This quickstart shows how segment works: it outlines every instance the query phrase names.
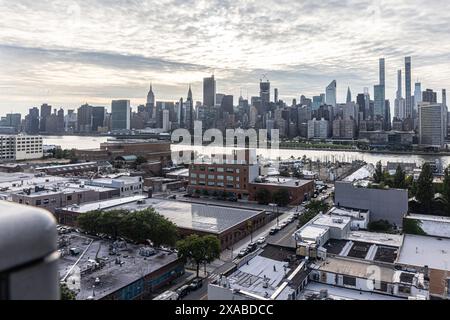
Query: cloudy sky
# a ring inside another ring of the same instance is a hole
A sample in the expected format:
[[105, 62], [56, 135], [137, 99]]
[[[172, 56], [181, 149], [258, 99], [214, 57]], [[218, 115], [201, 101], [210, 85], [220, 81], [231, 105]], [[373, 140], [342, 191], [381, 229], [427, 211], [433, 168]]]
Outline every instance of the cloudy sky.
[[233, 94], [238, 97], [241, 89], [244, 96], [258, 94], [258, 81], [265, 73], [275, 87], [279, 88], [280, 98], [290, 102], [302, 94], [310, 96], [323, 92], [326, 85], [334, 79], [338, 81], [338, 100], [344, 100], [348, 85], [354, 95], [368, 86], [371, 92], [378, 79], [378, 58], [386, 57], [387, 98], [394, 99], [397, 69], [402, 68], [404, 56], [411, 55], [413, 60], [413, 80], [420, 79], [424, 86], [440, 92], [441, 88], [450, 88], [450, 0], [440, 0], [239, 0], [74, 0], [70, 1], [0, 0], [0, 114], [13, 110], [23, 112], [29, 108], [47, 102], [56, 107], [76, 107], [86, 102], [96, 105], [110, 105], [111, 99], [126, 98], [136, 105], [144, 102], [151, 81], [158, 100], [176, 100], [186, 95], [188, 84], [193, 84], [194, 99], [202, 100], [202, 78], [214, 73], [218, 81], [218, 92]]

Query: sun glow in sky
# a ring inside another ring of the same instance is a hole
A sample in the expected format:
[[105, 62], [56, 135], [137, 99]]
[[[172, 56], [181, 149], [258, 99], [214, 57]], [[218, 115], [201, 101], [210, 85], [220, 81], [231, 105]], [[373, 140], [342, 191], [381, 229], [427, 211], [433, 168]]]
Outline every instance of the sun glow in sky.
[[258, 95], [258, 81], [266, 73], [274, 88], [279, 88], [280, 98], [289, 103], [302, 94], [309, 96], [321, 94], [327, 84], [336, 78], [338, 85], [338, 101], [345, 101], [347, 86], [351, 87], [353, 98], [367, 86], [371, 92], [378, 81], [378, 58], [386, 57], [387, 96], [393, 105], [396, 87], [396, 70], [403, 67], [404, 56], [411, 55], [413, 59], [413, 80], [421, 80], [423, 89], [432, 88], [439, 93], [442, 88], [450, 88], [450, 2], [446, 0], [373, 0], [330, 0], [326, 1], [306, 0], [246, 0], [82, 0], [62, 1], [0, 0], [0, 114], [13, 111], [25, 112], [30, 107], [46, 102], [56, 107], [74, 108], [86, 103], [109, 106], [112, 99], [127, 98], [135, 106], [144, 102], [151, 81], [157, 100], [177, 100], [181, 97], [186, 97], [188, 85], [192, 83], [194, 100], [202, 100], [202, 78], [215, 73], [218, 92], [233, 94], [236, 102], [241, 90], [244, 96]]

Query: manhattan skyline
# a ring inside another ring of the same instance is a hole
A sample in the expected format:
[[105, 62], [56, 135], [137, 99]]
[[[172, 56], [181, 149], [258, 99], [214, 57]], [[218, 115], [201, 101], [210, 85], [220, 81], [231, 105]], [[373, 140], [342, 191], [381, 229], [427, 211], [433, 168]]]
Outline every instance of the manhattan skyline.
[[347, 87], [351, 88], [353, 98], [367, 86], [373, 98], [373, 86], [378, 83], [378, 58], [386, 58], [386, 97], [393, 104], [397, 87], [397, 70], [404, 69], [404, 56], [412, 56], [412, 82], [422, 81], [422, 89], [431, 88], [438, 92], [450, 85], [450, 27], [445, 21], [445, 15], [450, 9], [450, 3], [442, 1], [417, 1], [413, 4], [403, 1], [328, 1], [318, 4], [313, 1], [284, 1], [278, 6], [274, 2], [240, 1], [72, 1], [45, 1], [38, 3], [27, 1], [8, 2], [0, 0], [0, 10], [5, 14], [0, 24], [0, 107], [2, 114], [13, 111], [25, 113], [30, 107], [46, 102], [56, 107], [75, 108], [86, 102], [90, 104], [110, 106], [112, 99], [130, 99], [133, 107], [144, 102], [151, 81], [157, 100], [175, 101], [185, 96], [191, 83], [194, 101], [202, 101], [202, 79], [214, 73], [217, 83], [217, 92], [247, 96], [258, 95], [260, 78], [266, 73], [274, 88], [279, 88], [279, 98], [290, 104], [293, 98], [299, 99], [301, 94], [311, 97], [324, 92], [327, 85], [333, 80], [337, 80], [337, 102], [345, 102]]

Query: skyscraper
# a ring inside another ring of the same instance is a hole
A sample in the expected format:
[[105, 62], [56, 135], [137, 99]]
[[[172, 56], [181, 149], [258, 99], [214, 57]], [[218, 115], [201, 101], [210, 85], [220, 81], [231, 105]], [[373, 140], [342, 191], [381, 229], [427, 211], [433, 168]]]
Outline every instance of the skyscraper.
[[348, 87], [346, 102], [348, 104], [352, 102], [352, 97], [350, 87]]
[[336, 107], [336, 95], [337, 85], [336, 80], [333, 80], [326, 88], [326, 103], [327, 105], [331, 105], [332, 107]]
[[186, 108], [188, 116], [189, 119], [185, 119], [189, 121], [186, 122], [187, 125], [188, 123], [188, 129], [192, 131], [194, 128], [194, 114], [193, 109], [194, 107], [193, 102], [193, 98], [192, 94], [191, 85], [189, 85], [188, 95], [187, 97], [186, 104]]
[[261, 108], [260, 113], [265, 113], [266, 110], [268, 105], [270, 104], [270, 84], [269, 80], [263, 81], [261, 78], [260, 85], [260, 90]]
[[154, 118], [155, 116], [154, 108], [155, 106], [155, 96], [152, 89], [152, 84], [150, 84], [150, 88], [148, 93], [147, 95], [146, 110], [151, 118]]
[[446, 93], [446, 89], [442, 89], [442, 105], [445, 107], [447, 107]]
[[29, 113], [25, 118], [25, 130], [27, 134], [35, 134], [39, 133], [40, 122], [39, 119], [39, 109], [36, 107], [32, 107], [34, 108], [29, 109]]
[[405, 57], [405, 101], [406, 117], [411, 119], [412, 115], [411, 86], [411, 57]]
[[278, 88], [275, 88], [274, 91], [274, 102], [277, 103], [278, 103]]
[[97, 132], [99, 128], [99, 127], [103, 127], [105, 118], [105, 108], [100, 106], [96, 106], [98, 107], [92, 107], [92, 130], [93, 132]]
[[441, 148], [444, 143], [444, 128], [443, 109], [441, 104], [432, 104], [425, 102], [419, 103], [419, 144], [423, 146]]
[[112, 115], [112, 130], [130, 130], [130, 119], [131, 115], [130, 100], [113, 100], [112, 103], [111, 113]]
[[374, 117], [380, 119], [380, 117], [384, 117], [384, 99], [383, 94], [384, 90], [384, 86], [380, 85], [375, 85], [374, 88]]
[[375, 86], [374, 87], [374, 97], [375, 101], [374, 106], [374, 114], [376, 118], [378, 116], [383, 118], [386, 124], [387, 120], [385, 116], [386, 115], [385, 100], [385, 60], [386, 59], [383, 58], [379, 59], [379, 84]]
[[213, 107], [215, 106], [216, 92], [216, 82], [214, 78], [214, 74], [210, 77], [204, 78], [203, 81], [203, 105], [209, 107]]
[[93, 123], [92, 110], [92, 106], [86, 104], [78, 108], [77, 113], [77, 117], [78, 131], [82, 133], [88, 133], [92, 131]]
[[220, 106], [221, 111], [221, 115], [223, 115], [223, 113], [234, 114], [233, 101], [233, 96], [231, 95], [224, 95], [224, 96], [221, 102], [221, 108]]
[[405, 114], [405, 101], [403, 97], [402, 96], [402, 70], [398, 70], [397, 75], [397, 86], [396, 97], [394, 107], [394, 117], [401, 120], [405, 119], [406, 115]]
[[416, 113], [418, 110], [418, 106], [421, 101], [422, 103], [422, 95], [421, 84], [420, 82], [416, 82], [415, 84], [414, 97], [414, 109]]
[[425, 102], [431, 103], [433, 104], [437, 103], [437, 93], [435, 92], [431, 89], [426, 89], [422, 94], [422, 101]]
[[51, 106], [47, 104], [43, 104], [40, 108], [40, 131], [42, 132], [46, 132], [46, 119], [51, 115], [52, 111], [52, 106]]
[[402, 71], [400, 68], [397, 73], [397, 88], [396, 97], [397, 99], [401, 99], [402, 97]]

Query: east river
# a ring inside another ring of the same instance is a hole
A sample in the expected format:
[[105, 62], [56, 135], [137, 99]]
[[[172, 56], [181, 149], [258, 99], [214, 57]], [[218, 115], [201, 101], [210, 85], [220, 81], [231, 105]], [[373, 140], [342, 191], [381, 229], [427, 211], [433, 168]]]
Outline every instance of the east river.
[[[275, 151], [271, 151], [266, 149], [257, 149], [257, 154], [267, 158], [275, 159], [279, 157], [282, 159], [288, 159], [292, 157], [299, 158], [306, 156], [314, 161], [345, 162], [350, 162], [356, 160], [360, 160], [374, 164], [380, 160], [384, 165], [387, 162], [413, 162], [419, 165], [426, 161], [430, 161], [441, 160], [443, 167], [450, 163], [450, 156], [430, 155], [399, 154], [379, 153], [370, 153], [350, 151], [316, 150], [302, 150], [280, 149]], [[101, 142], [106, 142], [111, 137], [99, 136], [92, 137], [84, 136], [44, 136], [44, 144], [49, 145], [57, 145], [64, 149], [70, 149], [74, 148], [81, 149], [94, 149], [99, 147]], [[185, 149], [193, 150], [201, 154], [220, 153], [226, 151], [226, 148], [197, 147], [189, 147], [177, 145], [172, 145], [172, 151], [179, 151]]]

